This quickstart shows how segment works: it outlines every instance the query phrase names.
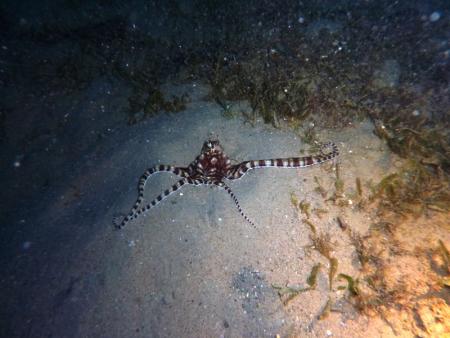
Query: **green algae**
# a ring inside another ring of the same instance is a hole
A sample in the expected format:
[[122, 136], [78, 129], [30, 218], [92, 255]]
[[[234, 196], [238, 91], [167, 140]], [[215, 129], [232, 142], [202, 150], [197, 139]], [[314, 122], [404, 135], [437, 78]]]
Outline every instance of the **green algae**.
[[347, 281], [347, 285], [346, 289], [349, 291], [352, 296], [355, 296], [360, 294], [360, 292], [358, 288], [358, 283], [359, 283], [358, 279], [355, 280], [354, 278], [346, 274], [344, 274], [340, 273], [337, 278], [340, 279]]

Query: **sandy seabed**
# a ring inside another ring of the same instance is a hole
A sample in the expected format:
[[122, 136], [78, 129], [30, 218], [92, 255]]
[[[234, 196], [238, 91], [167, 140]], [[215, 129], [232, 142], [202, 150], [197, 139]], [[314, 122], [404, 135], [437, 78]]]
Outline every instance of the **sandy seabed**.
[[[12, 316], [6, 331], [10, 336], [29, 337], [272, 337], [391, 337], [399, 333], [406, 338], [414, 334], [379, 318], [362, 315], [346, 300], [346, 291], [337, 288], [345, 283], [336, 281], [330, 292], [328, 276], [329, 261], [311, 247], [311, 230], [291, 203], [292, 193], [315, 209], [324, 209], [326, 213], [310, 216], [318, 232], [327, 235], [333, 247], [333, 256], [339, 260], [338, 272], [357, 277], [361, 268], [348, 235], [339, 226], [335, 217], [344, 217], [354, 232], [365, 234], [373, 220], [370, 215], [349, 206], [343, 211], [316, 191], [316, 177], [325, 190], [333, 192], [336, 174], [331, 163], [304, 169], [286, 169], [268, 168], [249, 171], [242, 179], [229, 183], [245, 212], [255, 223], [255, 229], [241, 217], [227, 193], [217, 188], [187, 186], [171, 196], [146, 216], [133, 221], [120, 231], [113, 230], [112, 220], [115, 215], [127, 213], [137, 197], [137, 181], [145, 169], [157, 164], [188, 165], [199, 153], [203, 142], [212, 133], [217, 136], [229, 157], [235, 161], [307, 155], [307, 147], [294, 132], [274, 128], [259, 121], [253, 127], [240, 117], [226, 119], [218, 105], [204, 100], [209, 89], [199, 84], [168, 85], [165, 90], [172, 93], [188, 92], [191, 100], [184, 111], [174, 114], [161, 114], [132, 126], [118, 120], [109, 124], [100, 119], [92, 120], [88, 128], [103, 131], [99, 141], [81, 150], [82, 156], [73, 161], [64, 161], [59, 167], [65, 179], [58, 182], [26, 217], [18, 214], [15, 222], [26, 229], [11, 242], [13, 254], [1, 283], [10, 287], [12, 297], [4, 296], [5, 314]], [[358, 176], [362, 182], [378, 181], [401, 162], [373, 132], [370, 122], [363, 121], [342, 130], [317, 132], [321, 141], [335, 141], [340, 150], [339, 164], [343, 182], [352, 186]], [[272, 285], [305, 286], [311, 270], [318, 263], [322, 264], [315, 290], [302, 293], [284, 306]], [[160, 173], [151, 177], [144, 195], [150, 200], [177, 181], [170, 173]], [[91, 100], [91, 107], [106, 104], [106, 110], [115, 110], [107, 97], [100, 96]], [[317, 319], [330, 298], [338, 308], [322, 320]], [[449, 243], [449, 232], [435, 235]]]

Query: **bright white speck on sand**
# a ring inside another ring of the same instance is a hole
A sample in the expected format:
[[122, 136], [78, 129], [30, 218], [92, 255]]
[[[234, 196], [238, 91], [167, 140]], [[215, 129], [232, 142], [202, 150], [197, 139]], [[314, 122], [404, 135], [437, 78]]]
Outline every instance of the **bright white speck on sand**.
[[441, 14], [437, 11], [433, 12], [429, 17], [429, 19], [431, 22], [435, 22], [439, 20], [441, 16]]
[[23, 241], [22, 248], [24, 250], [28, 250], [31, 246], [32, 243], [29, 241], [25, 241], [24, 243]]
[[15, 161], [13, 165], [14, 165], [14, 167], [18, 168], [18, 167], [22, 166], [21, 165], [20, 161]]

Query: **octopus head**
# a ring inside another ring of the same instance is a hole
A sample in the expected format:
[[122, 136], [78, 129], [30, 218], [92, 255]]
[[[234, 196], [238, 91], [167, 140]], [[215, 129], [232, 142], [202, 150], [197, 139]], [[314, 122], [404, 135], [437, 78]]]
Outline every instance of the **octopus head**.
[[202, 153], [218, 153], [223, 151], [223, 150], [218, 140], [216, 139], [209, 139], [203, 143]]

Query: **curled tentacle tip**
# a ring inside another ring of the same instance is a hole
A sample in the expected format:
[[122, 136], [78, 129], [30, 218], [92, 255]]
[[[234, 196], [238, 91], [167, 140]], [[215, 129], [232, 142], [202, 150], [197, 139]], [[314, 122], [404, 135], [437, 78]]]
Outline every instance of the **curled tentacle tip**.
[[124, 220], [123, 216], [115, 216], [113, 219], [113, 224], [116, 230], [120, 230], [124, 225], [123, 222], [123, 218]]

